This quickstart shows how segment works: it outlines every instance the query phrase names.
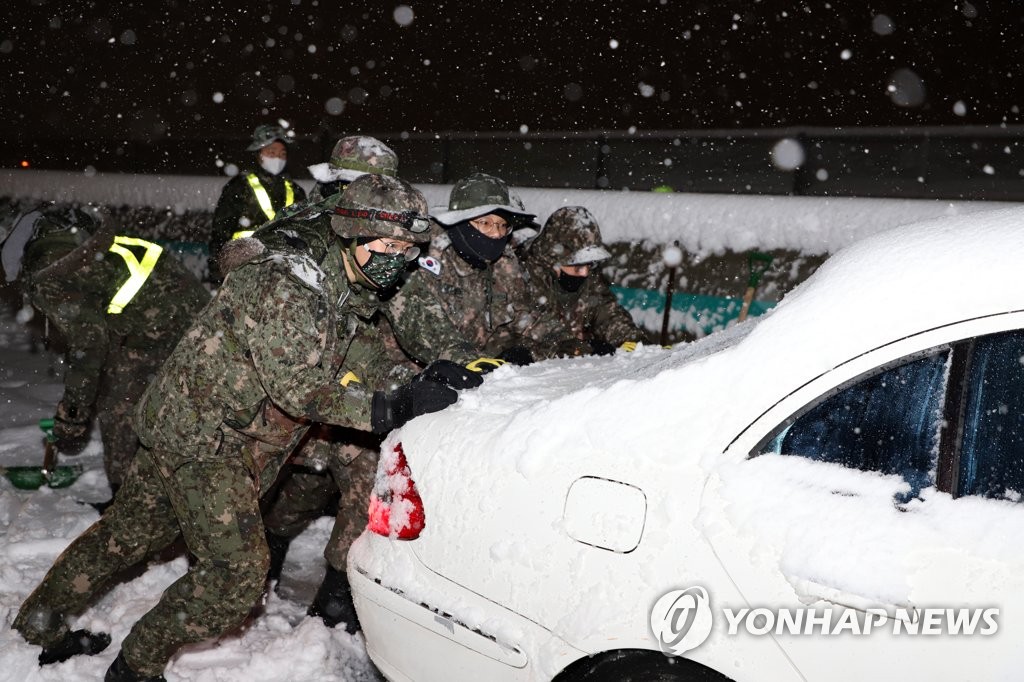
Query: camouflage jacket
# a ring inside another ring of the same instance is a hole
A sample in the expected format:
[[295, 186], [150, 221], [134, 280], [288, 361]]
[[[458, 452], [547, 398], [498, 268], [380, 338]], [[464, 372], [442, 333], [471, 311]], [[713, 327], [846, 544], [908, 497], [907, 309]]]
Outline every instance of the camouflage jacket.
[[123, 257], [109, 251], [114, 237], [125, 233], [109, 223], [89, 236], [96, 224], [83, 212], [51, 206], [39, 211], [36, 217], [36, 238], [28, 243], [24, 256], [20, 285], [30, 303], [42, 312], [64, 337], [66, 346], [66, 362], [64, 380], [64, 402], [79, 409], [92, 407], [96, 398], [109, 353], [134, 351], [162, 357], [169, 355], [195, 315], [209, 299], [209, 294], [196, 278], [171, 254], [164, 250], [141, 288], [119, 314], [108, 313], [107, 308], [115, 294], [129, 278], [129, 270]]
[[[214, 210], [209, 245], [210, 261], [213, 266], [220, 251], [236, 232], [244, 230], [253, 230], [270, 220], [260, 206], [247, 178], [250, 173], [254, 173], [267, 193], [275, 212], [285, 207], [286, 192], [286, 181], [292, 185], [294, 202], [298, 203], [306, 200], [306, 193], [298, 183], [284, 175], [272, 175], [259, 168], [254, 171], [241, 172], [227, 182], [222, 191]], [[220, 281], [219, 273], [211, 272], [211, 277], [216, 281]]]
[[554, 357], [559, 343], [572, 338], [582, 341], [598, 339], [617, 347], [627, 341], [645, 341], [645, 332], [637, 328], [629, 314], [619, 305], [607, 282], [599, 272], [592, 272], [577, 292], [566, 292], [559, 284], [547, 264], [530, 263], [528, 267], [529, 283], [533, 298], [537, 303], [537, 322], [530, 330], [531, 343], [529, 347], [538, 359]]
[[318, 422], [369, 430], [372, 391], [387, 389], [404, 378], [391, 375], [394, 367], [373, 323], [380, 302], [374, 294], [348, 281], [338, 241], [329, 229], [292, 230], [288, 222], [262, 240], [246, 240], [260, 247], [253, 257], [230, 272], [211, 303], [188, 331], [142, 399], [136, 413], [135, 426], [144, 445], [187, 458], [216, 457], [222, 439], [248, 436], [261, 440], [274, 428], [263, 422], [270, 410], [289, 416], [274, 444], [283, 446], [305, 423]]
[[534, 302], [530, 298], [522, 268], [511, 246], [507, 247], [502, 257], [482, 271], [475, 269], [459, 257], [446, 234], [434, 239], [427, 254], [419, 259], [421, 267], [414, 271], [390, 301], [386, 313], [404, 350], [421, 362], [430, 362], [439, 358], [468, 361], [482, 355], [495, 356], [509, 347], [528, 344], [530, 328], [536, 323], [533, 314]]

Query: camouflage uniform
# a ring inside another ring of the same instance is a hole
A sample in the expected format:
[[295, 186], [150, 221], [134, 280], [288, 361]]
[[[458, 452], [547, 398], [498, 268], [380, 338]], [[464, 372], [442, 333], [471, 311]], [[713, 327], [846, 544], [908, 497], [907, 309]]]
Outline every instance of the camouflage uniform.
[[[43, 581], [22, 606], [14, 625], [28, 641], [48, 646], [68, 632], [63, 615], [78, 612], [98, 593], [107, 577], [166, 545], [180, 529], [196, 562], [133, 627], [123, 643], [120, 658], [139, 675], [158, 675], [179, 647], [221, 635], [242, 621], [262, 593], [269, 558], [257, 500], [270, 487], [287, 455], [305, 435], [309, 423], [319, 422], [366, 430], [379, 423], [378, 404], [396, 404], [398, 392], [376, 395], [368, 384], [352, 378], [368, 376], [366, 363], [385, 355], [369, 324], [379, 302], [370, 290], [351, 284], [338, 238], [330, 229], [310, 233], [301, 241], [283, 231], [280, 242], [254, 253], [252, 260], [231, 272], [213, 300], [191, 327], [145, 393], [134, 417], [143, 446], [113, 506], [60, 556]], [[381, 201], [427, 208], [421, 194], [393, 179]], [[435, 396], [444, 387], [415, 385], [405, 418], [444, 406], [414, 398]], [[377, 189], [379, 176], [367, 176], [368, 183], [353, 183], [349, 190]]]
[[564, 265], [595, 265], [611, 256], [604, 248], [596, 219], [584, 207], [564, 207], [555, 211], [549, 218], [539, 236], [530, 243], [525, 258], [533, 300], [537, 303], [537, 323], [529, 330], [532, 342], [529, 346], [537, 358], [592, 353], [588, 341], [603, 342], [611, 347], [621, 346], [625, 341], [645, 341], [644, 332], [637, 328], [629, 314], [620, 306], [601, 273], [592, 271], [576, 291], [569, 291], [559, 284], [557, 267]]
[[421, 268], [414, 272], [389, 303], [387, 313], [403, 349], [420, 362], [430, 362], [438, 358], [460, 361], [473, 359], [481, 354], [495, 356], [512, 347], [525, 345], [536, 322], [533, 312], [535, 305], [527, 288], [524, 273], [510, 239], [495, 261], [472, 264], [457, 252], [450, 231], [463, 228], [468, 220], [492, 214], [504, 216], [512, 226], [532, 223], [533, 216], [525, 212], [520, 201], [499, 178], [483, 174], [474, 174], [457, 182], [452, 191], [448, 211], [433, 212], [433, 216], [449, 231], [433, 240], [428, 253], [419, 259]]
[[324, 429], [317, 439], [306, 443], [300, 453], [303, 466], [287, 465], [292, 469], [280, 484], [280, 488], [263, 520], [269, 537], [292, 539], [300, 534], [311, 522], [320, 516], [336, 493], [340, 493], [334, 525], [323, 555], [329, 564], [339, 570], [344, 570], [349, 546], [362, 533], [368, 522], [367, 507], [376, 472], [380, 440], [372, 435], [347, 429]]
[[[61, 333], [66, 343], [64, 393], [57, 414], [73, 415], [86, 425], [94, 411], [100, 421], [106, 476], [115, 491], [122, 483], [125, 470], [139, 445], [130, 417], [142, 393], [209, 296], [198, 280], [169, 253], [162, 253], [142, 287], [118, 315], [107, 312], [107, 306], [130, 275], [124, 258], [110, 251], [116, 227], [108, 226], [88, 239], [98, 224], [85, 212], [50, 205], [23, 216], [22, 220], [34, 221], [35, 238], [27, 243], [22, 262], [20, 285], [26, 297]], [[142, 251], [137, 247], [130, 247], [137, 257]]]
[[[344, 570], [348, 547], [367, 523], [367, 504], [376, 468], [379, 439], [367, 439], [362, 432], [337, 433], [338, 429], [331, 429], [321, 437], [317, 434], [303, 446], [296, 459], [305, 459], [305, 465], [289, 465], [284, 471], [263, 518], [272, 552], [271, 578], [277, 578], [289, 542], [320, 516], [337, 492], [341, 493], [332, 537], [326, 548], [325, 557], [335, 567]], [[365, 136], [346, 136], [338, 140], [333, 148], [329, 161], [309, 167], [310, 174], [318, 181], [306, 202], [297, 203], [280, 212], [280, 217], [260, 228], [254, 236], [259, 237], [277, 229], [281, 221], [308, 211], [309, 206], [323, 204], [325, 198], [334, 197], [350, 182], [367, 173], [393, 176], [397, 174], [398, 158], [388, 146], [376, 138]], [[374, 320], [381, 341], [385, 344], [390, 361], [382, 363], [388, 374], [377, 379], [378, 384], [402, 383], [420, 369], [398, 346], [387, 320], [378, 315]], [[330, 229], [329, 225], [314, 219], [299, 223], [299, 229], [291, 228], [299, 238], [305, 230]]]
[[[301, 461], [287, 467], [263, 517], [269, 540], [273, 543], [293, 540], [314, 520], [320, 516], [336, 493], [340, 493], [333, 532], [324, 552], [325, 559], [336, 569], [344, 570], [349, 545], [361, 534], [368, 521], [367, 506], [375, 475], [381, 438], [353, 429], [319, 428], [311, 439], [302, 445], [297, 457]], [[384, 346], [387, 355], [377, 357], [366, 376], [373, 385], [387, 386], [405, 383], [420, 369], [399, 348], [387, 320], [379, 315], [372, 320], [377, 338]], [[278, 550], [283, 554], [276, 561], [283, 561], [286, 544]], [[279, 572], [280, 565], [272, 568]]]

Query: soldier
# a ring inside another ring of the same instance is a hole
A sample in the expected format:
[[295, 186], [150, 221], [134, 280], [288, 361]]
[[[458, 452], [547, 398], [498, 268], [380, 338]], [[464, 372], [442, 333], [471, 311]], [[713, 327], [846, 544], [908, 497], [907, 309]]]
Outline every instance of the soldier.
[[396, 154], [386, 145], [378, 139], [368, 136], [346, 136], [338, 140], [333, 147], [330, 159], [326, 162], [316, 164], [306, 167], [316, 182], [306, 200], [297, 202], [278, 211], [275, 219], [263, 225], [261, 229], [273, 229], [279, 222], [293, 217], [308, 207], [340, 193], [353, 180], [367, 173], [374, 173], [395, 177], [397, 173], [398, 159]]
[[300, 233], [283, 225], [278, 240], [254, 250], [251, 259], [231, 272], [213, 300], [193, 324], [144, 395], [134, 416], [142, 444], [117, 499], [107, 513], [69, 546], [20, 609], [13, 626], [30, 642], [44, 646], [42, 663], [101, 650], [104, 636], [82, 630], [70, 633], [64, 617], [85, 609], [109, 578], [173, 541], [179, 531], [195, 560], [187, 573], [165, 590], [159, 602], [133, 626], [104, 680], [161, 680], [166, 663], [181, 646], [218, 637], [242, 622], [263, 591], [269, 557], [257, 502], [312, 421], [383, 433], [421, 414], [442, 409], [458, 398], [452, 387], [476, 386], [481, 381], [453, 363], [436, 363], [397, 388], [375, 382], [387, 372], [374, 367], [374, 359], [386, 356], [368, 322], [380, 304], [375, 293], [393, 283], [428, 226], [424, 196], [405, 182], [384, 176], [368, 175], [351, 182], [331, 214], [323, 213], [316, 221], [329, 222], [334, 231], [320, 227]]
[[617, 347], [635, 348], [636, 342], [645, 340], [645, 333], [637, 328], [630, 316], [618, 303], [607, 282], [597, 270], [597, 264], [612, 256], [603, 246], [598, 222], [584, 206], [558, 208], [547, 220], [542, 231], [530, 244], [525, 257], [533, 299], [538, 303], [537, 324], [531, 328], [531, 349], [537, 357], [569, 356], [613, 353]]
[[[522, 268], [509, 239], [513, 229], [534, 225], [534, 215], [528, 212], [502, 179], [482, 173], [475, 173], [458, 181], [451, 191], [448, 210], [436, 212], [432, 216], [445, 230], [444, 234], [434, 239], [427, 255], [419, 259], [420, 269], [414, 272], [389, 303], [387, 314], [405, 351], [421, 362], [428, 362], [467, 342], [487, 356], [519, 364], [527, 364], [534, 359], [525, 346], [530, 343], [529, 330], [535, 322], [532, 313], [535, 304], [530, 298]], [[448, 339], [443, 330], [451, 328], [458, 332], [460, 339]]]
[[308, 170], [317, 183], [310, 195], [310, 201], [314, 202], [341, 192], [350, 182], [367, 173], [373, 173], [395, 177], [398, 169], [398, 158], [394, 151], [375, 137], [357, 135], [340, 138], [333, 148], [329, 161], [309, 166]]
[[[321, 515], [340, 491], [331, 545], [339, 549], [342, 560], [338, 565], [344, 569], [344, 553], [367, 523], [367, 504], [375, 473], [380, 439], [364, 432], [319, 426], [284, 470], [275, 489], [264, 503], [266, 510], [263, 520], [266, 530], [271, 562], [267, 577], [271, 580], [279, 579], [289, 545], [310, 523]], [[379, 139], [366, 136], [346, 136], [338, 140], [333, 148], [329, 161], [308, 167], [317, 182], [307, 200], [282, 211], [278, 218], [259, 229], [254, 236], [264, 238], [276, 231], [280, 224], [328, 198], [335, 197], [352, 181], [368, 172], [395, 177], [398, 165], [397, 155]], [[380, 363], [388, 368], [389, 376], [380, 379], [399, 384], [421, 369], [400, 350], [386, 319], [376, 315], [373, 321], [391, 360]], [[329, 628], [343, 621], [351, 633], [359, 627], [354, 610], [347, 606], [341, 610], [321, 601], [311, 605], [310, 614], [321, 616]], [[327, 231], [331, 227], [313, 221], [303, 221], [304, 227], [319, 225]], [[325, 579], [328, 584], [333, 580], [330, 571]], [[222, 271], [226, 272], [231, 264], [225, 263]], [[223, 252], [230, 258], [229, 248]]]
[[159, 245], [121, 232], [109, 220], [103, 226], [87, 211], [47, 203], [13, 217], [0, 227], [3, 265], [8, 282], [17, 280], [26, 298], [61, 333], [65, 344], [64, 394], [56, 408], [53, 431], [59, 451], [77, 455], [88, 441], [94, 415], [98, 418], [104, 453], [104, 466], [109, 485], [116, 493], [139, 443], [131, 421], [131, 413], [147, 385], [210, 296], [197, 279]]
[[257, 125], [247, 151], [256, 152], [257, 168], [237, 175], [229, 180], [224, 187], [214, 210], [212, 230], [209, 245], [210, 281], [217, 284], [223, 279], [217, 267], [217, 259], [224, 244], [233, 239], [251, 235], [257, 227], [275, 218], [278, 211], [297, 202], [305, 200], [306, 194], [302, 187], [282, 174], [287, 162], [287, 146], [291, 141], [284, 129], [278, 125]]

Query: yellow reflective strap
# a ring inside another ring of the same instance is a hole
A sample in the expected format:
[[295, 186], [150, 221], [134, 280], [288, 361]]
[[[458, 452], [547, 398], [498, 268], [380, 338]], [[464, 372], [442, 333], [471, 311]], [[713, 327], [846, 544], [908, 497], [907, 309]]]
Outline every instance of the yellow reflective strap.
[[637, 342], [633, 341], [626, 341], [621, 344], [620, 349], [626, 352], [634, 352], [637, 346]]
[[[111, 299], [107, 309], [107, 314], [120, 314], [123, 310], [139, 291], [151, 273], [163, 250], [160, 245], [140, 239], [116, 235], [109, 251], [122, 256], [129, 271], [129, 278], [118, 290]], [[145, 247], [146, 251], [141, 262], [127, 246]]]
[[342, 387], [347, 387], [351, 383], [361, 383], [361, 381], [354, 372], [348, 371], [340, 380], [339, 382]]
[[472, 361], [466, 365], [466, 368], [475, 372], [483, 372], [485, 368], [490, 369], [494, 369], [502, 365], [507, 364], [505, 360], [498, 358], [489, 358], [483, 357]]
[[252, 190], [259, 206], [266, 216], [268, 221], [273, 220], [276, 214], [269, 196], [256, 174], [252, 173], [247, 175], [248, 183]]
[[294, 202], [294, 189], [293, 185], [290, 181], [286, 179], [285, 182], [286, 192], [285, 207], [292, 205]]
[[249, 237], [253, 235], [255, 231], [253, 230], [244, 230], [233, 233], [231, 238], [232, 240], [244, 238]]

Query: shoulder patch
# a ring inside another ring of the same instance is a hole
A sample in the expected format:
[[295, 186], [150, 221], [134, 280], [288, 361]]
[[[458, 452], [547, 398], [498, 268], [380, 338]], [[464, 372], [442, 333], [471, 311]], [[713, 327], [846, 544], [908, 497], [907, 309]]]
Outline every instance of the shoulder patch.
[[442, 267], [440, 262], [435, 257], [428, 255], [419, 257], [417, 261], [420, 267], [430, 272], [436, 276], [440, 276]]
[[451, 245], [451, 239], [447, 233], [447, 232], [435, 237], [431, 241], [431, 246], [438, 251], [442, 251]]

